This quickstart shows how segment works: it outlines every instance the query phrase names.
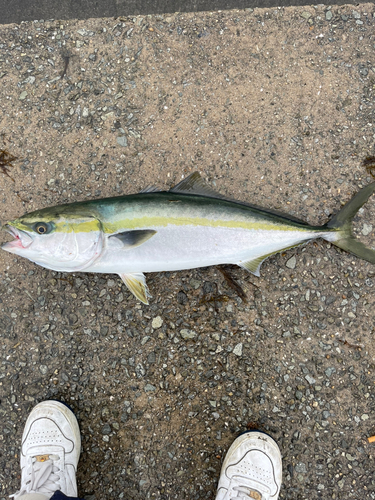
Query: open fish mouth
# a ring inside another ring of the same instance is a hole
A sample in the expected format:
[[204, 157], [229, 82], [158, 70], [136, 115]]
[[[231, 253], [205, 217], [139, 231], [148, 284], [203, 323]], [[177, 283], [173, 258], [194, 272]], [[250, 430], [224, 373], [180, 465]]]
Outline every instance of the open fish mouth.
[[32, 244], [33, 240], [26, 232], [20, 230], [9, 224], [5, 224], [3, 227], [6, 231], [14, 237], [14, 240], [3, 244], [1, 247], [3, 249], [10, 252], [13, 252], [18, 249], [26, 249]]

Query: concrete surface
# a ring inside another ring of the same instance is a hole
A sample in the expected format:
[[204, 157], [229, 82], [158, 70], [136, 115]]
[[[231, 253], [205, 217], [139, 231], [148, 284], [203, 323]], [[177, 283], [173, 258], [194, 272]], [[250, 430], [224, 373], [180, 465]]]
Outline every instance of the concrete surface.
[[[153, 298], [149, 307], [137, 303], [116, 276], [55, 273], [0, 251], [0, 308], [1, 342], [0, 401], [0, 499], [5, 499], [19, 487], [19, 448], [24, 423], [31, 408], [45, 398], [62, 399], [71, 405], [80, 421], [84, 441], [78, 474], [79, 494], [87, 499], [132, 498], [193, 499], [214, 498], [222, 460], [233, 439], [244, 429], [257, 427], [267, 431], [279, 442], [283, 457], [284, 475], [280, 499], [375, 499], [373, 448], [366, 439], [374, 433], [374, 266], [344, 253], [321, 240], [266, 260], [259, 279], [234, 266], [227, 269], [247, 293], [248, 303], [242, 301], [217, 268], [147, 275]], [[33, 22], [0, 27], [0, 128], [2, 147], [19, 158], [9, 170], [14, 182], [0, 171], [2, 223], [34, 209], [71, 201], [135, 192], [151, 184], [166, 188], [197, 169], [212, 187], [233, 197], [286, 211], [314, 224], [323, 223], [362, 186], [372, 179], [360, 164], [367, 155], [375, 155], [374, 93], [375, 89], [374, 36], [374, 4], [355, 6], [306, 7], [90, 20]], [[364, 242], [374, 245], [375, 206], [373, 198], [355, 219], [356, 232]]]

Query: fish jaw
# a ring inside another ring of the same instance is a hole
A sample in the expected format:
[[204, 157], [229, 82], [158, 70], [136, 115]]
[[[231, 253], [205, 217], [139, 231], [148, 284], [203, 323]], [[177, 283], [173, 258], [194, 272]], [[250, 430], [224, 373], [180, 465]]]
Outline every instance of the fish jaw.
[[5, 243], [1, 246], [2, 249], [11, 253], [22, 255], [22, 251], [27, 249], [33, 242], [32, 237], [24, 231], [21, 230], [13, 226], [13, 225], [9, 223], [4, 226], [5, 230], [15, 238], [13, 241]]

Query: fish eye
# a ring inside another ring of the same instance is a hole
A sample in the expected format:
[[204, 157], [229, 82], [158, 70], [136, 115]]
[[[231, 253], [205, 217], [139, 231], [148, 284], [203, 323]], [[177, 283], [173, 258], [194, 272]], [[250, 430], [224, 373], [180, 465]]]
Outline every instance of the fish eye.
[[45, 234], [49, 232], [50, 230], [49, 225], [43, 222], [39, 222], [35, 224], [34, 229], [38, 234]]

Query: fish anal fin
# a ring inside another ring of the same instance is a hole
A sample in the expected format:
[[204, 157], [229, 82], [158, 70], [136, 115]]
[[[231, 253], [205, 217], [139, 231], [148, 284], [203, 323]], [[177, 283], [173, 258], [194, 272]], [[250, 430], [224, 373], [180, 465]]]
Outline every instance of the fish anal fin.
[[120, 243], [124, 249], [136, 248], [135, 247], [139, 246], [156, 234], [156, 230], [145, 229], [147, 230], [135, 230], [125, 231], [120, 233], [114, 234], [109, 237], [109, 241], [118, 245]]
[[258, 277], [260, 277], [260, 268], [262, 263], [268, 256], [269, 255], [265, 256], [262, 256], [245, 262], [241, 262], [237, 263], [237, 265], [245, 269], [253, 274]]
[[307, 243], [307, 241], [303, 242], [300, 242], [278, 250], [276, 252], [272, 252], [268, 254], [257, 257], [248, 261], [242, 261], [235, 263], [239, 266], [247, 270], [253, 274], [258, 277], [260, 276], [260, 268], [263, 261], [269, 257], [298, 246], [302, 243]]
[[143, 303], [147, 305], [149, 304], [148, 300], [151, 296], [149, 290], [147, 286], [145, 277], [143, 273], [121, 273], [119, 275], [122, 280], [132, 294], [139, 300]]
[[169, 192], [174, 193], [179, 193], [196, 195], [212, 197], [213, 198], [223, 199], [226, 197], [218, 193], [205, 183], [201, 176], [198, 172], [194, 172], [175, 186], [171, 188]]

